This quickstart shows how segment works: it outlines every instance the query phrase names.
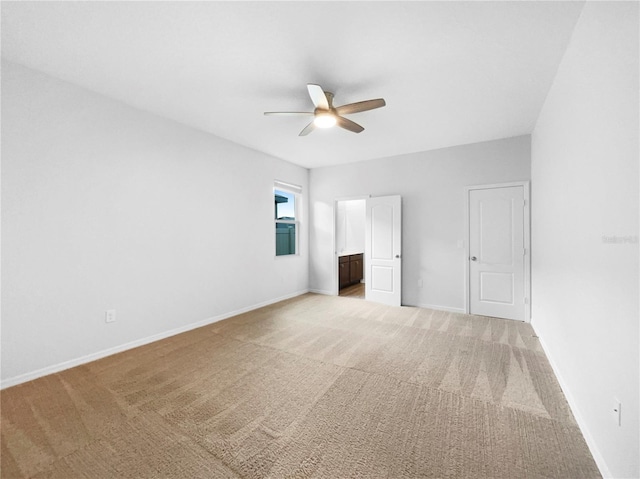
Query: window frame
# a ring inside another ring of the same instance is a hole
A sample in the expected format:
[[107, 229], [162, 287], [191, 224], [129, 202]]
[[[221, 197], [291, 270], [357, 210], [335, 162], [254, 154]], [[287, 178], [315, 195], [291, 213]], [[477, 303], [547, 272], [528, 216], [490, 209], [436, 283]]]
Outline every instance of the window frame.
[[[273, 216], [274, 220], [273, 239], [274, 254], [275, 258], [295, 257], [300, 256], [300, 205], [302, 189], [300, 186], [295, 185], [278, 181], [274, 181], [272, 193], [274, 199], [277, 191], [283, 192], [292, 195], [294, 199], [294, 218], [293, 220], [277, 218], [277, 204], [274, 200], [274, 207]], [[277, 239], [276, 239], [278, 224], [294, 225], [295, 231], [295, 242], [294, 246], [295, 250], [293, 253], [283, 254], [277, 254]]]

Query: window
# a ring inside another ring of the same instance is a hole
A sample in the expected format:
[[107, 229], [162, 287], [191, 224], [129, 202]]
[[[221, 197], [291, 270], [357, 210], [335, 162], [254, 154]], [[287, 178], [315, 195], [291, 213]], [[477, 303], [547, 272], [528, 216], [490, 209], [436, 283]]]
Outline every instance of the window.
[[302, 190], [298, 187], [276, 182], [274, 190], [275, 232], [276, 256], [293, 255], [298, 254], [298, 238], [299, 224], [297, 211], [298, 203], [298, 193]]

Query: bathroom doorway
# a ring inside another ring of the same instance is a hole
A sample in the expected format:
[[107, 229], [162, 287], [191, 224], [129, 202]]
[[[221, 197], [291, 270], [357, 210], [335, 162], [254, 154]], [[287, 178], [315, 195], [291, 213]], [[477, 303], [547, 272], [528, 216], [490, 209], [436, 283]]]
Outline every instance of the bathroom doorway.
[[349, 200], [340, 200], [336, 202], [336, 231], [335, 241], [337, 260], [337, 275], [338, 295], [353, 298], [365, 299], [365, 271], [364, 262], [365, 240], [366, 208], [366, 198]]

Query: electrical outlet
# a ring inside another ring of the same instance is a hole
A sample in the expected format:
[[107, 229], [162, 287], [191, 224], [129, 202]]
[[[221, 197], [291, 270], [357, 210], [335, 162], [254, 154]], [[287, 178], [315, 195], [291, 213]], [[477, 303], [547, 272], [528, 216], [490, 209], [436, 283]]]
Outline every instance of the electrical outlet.
[[613, 401], [613, 409], [614, 419], [617, 425], [621, 427], [621, 418], [622, 420], [621, 411], [621, 405], [620, 401], [616, 398], [614, 398]]
[[105, 322], [108, 323], [115, 322], [116, 320], [116, 310], [114, 309], [110, 309], [112, 310], [107, 310], [105, 313]]

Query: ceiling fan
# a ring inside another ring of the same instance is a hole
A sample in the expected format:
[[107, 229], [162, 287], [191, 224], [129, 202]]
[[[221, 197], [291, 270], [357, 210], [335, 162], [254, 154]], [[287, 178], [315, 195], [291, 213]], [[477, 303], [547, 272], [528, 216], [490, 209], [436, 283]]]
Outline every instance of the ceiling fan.
[[364, 128], [358, 124], [342, 116], [342, 115], [356, 113], [370, 110], [382, 107], [386, 105], [385, 100], [381, 98], [352, 103], [337, 107], [333, 107], [333, 93], [324, 91], [321, 86], [314, 84], [307, 84], [308, 91], [315, 108], [314, 112], [265, 112], [264, 115], [301, 116], [314, 116], [313, 121], [306, 126], [299, 134], [299, 136], [305, 136], [312, 132], [316, 127], [321, 128], [328, 128], [336, 125], [353, 132], [358, 133], [362, 132]]

